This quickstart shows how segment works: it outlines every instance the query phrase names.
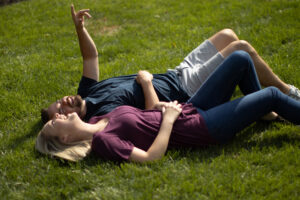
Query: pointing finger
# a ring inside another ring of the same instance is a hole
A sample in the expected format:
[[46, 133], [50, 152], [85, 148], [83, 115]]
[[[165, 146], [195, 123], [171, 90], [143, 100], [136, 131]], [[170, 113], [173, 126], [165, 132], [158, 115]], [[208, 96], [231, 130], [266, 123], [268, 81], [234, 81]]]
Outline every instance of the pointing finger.
[[71, 12], [72, 16], [75, 16], [75, 11], [73, 3], [71, 6]]

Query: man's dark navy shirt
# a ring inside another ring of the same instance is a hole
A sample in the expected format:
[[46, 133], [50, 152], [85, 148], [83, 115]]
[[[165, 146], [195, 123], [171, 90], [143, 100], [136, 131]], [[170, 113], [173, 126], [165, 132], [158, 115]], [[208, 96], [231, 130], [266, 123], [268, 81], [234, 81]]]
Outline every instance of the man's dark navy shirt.
[[[98, 82], [92, 79], [82, 76], [78, 89], [78, 93], [86, 102], [87, 111], [84, 120], [87, 121], [92, 117], [106, 114], [111, 111], [115, 108], [122, 105], [129, 105], [137, 108], [144, 109], [145, 105], [144, 96], [142, 87], [135, 81], [136, 75], [125, 75], [127, 76], [122, 76], [110, 78], [102, 81]], [[179, 79], [175, 72], [170, 71], [163, 74], [153, 74], [153, 78], [152, 82], [160, 101], [171, 101], [178, 100], [178, 102], [185, 102], [190, 98], [182, 87]]]

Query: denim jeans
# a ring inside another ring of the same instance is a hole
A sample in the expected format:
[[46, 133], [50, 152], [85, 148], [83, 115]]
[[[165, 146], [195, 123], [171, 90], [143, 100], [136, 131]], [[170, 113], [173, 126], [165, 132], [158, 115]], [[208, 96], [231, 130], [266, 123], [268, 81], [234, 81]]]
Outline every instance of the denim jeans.
[[[288, 120], [296, 124], [300, 124], [300, 103], [284, 94], [275, 87], [269, 87], [262, 90], [251, 58], [248, 53], [241, 51], [237, 51], [228, 56], [224, 61], [211, 75], [193, 96], [188, 101], [188, 103], [192, 103], [203, 117], [209, 132], [213, 138], [222, 143], [230, 140], [237, 133], [249, 125], [270, 112], [273, 111]], [[245, 96], [231, 101], [230, 100], [237, 85]]]

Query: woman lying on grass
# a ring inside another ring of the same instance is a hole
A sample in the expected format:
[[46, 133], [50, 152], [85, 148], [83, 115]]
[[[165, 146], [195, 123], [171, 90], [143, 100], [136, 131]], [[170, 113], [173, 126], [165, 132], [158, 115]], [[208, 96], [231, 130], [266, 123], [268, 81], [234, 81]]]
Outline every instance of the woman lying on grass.
[[[284, 118], [295, 124], [300, 124], [300, 103], [284, 94], [274, 87], [269, 87], [261, 90], [260, 86], [251, 57], [246, 52], [238, 51], [228, 57], [215, 71], [188, 102], [181, 105], [176, 102], [159, 102], [151, 83], [152, 75], [144, 71], [138, 72], [137, 81], [142, 85], [146, 101], [146, 110], [142, 110], [128, 106], [122, 106], [118, 107], [108, 114], [91, 118], [88, 124], [83, 122], [76, 113], [68, 114], [67, 116], [56, 114], [56, 118], [48, 122], [37, 136], [36, 149], [42, 153], [73, 161], [81, 160], [92, 150], [99, 156], [105, 159], [120, 161], [131, 161], [142, 162], [160, 159], [165, 153], [168, 148], [195, 147], [201, 147], [228, 142], [240, 131], [265, 115], [273, 111]], [[231, 101], [229, 101], [237, 85], [245, 96]]]

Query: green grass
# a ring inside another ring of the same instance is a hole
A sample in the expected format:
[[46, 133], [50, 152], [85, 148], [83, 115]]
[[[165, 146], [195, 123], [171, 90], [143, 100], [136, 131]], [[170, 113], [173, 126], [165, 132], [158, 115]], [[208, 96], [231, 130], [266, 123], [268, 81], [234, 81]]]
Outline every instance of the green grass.
[[[299, 128], [290, 124], [270, 123], [256, 123], [238, 135], [234, 141], [227, 145], [195, 150], [172, 150], [160, 161], [144, 165], [128, 163], [118, 164], [97, 159], [92, 155], [78, 163], [70, 163], [45, 157], [34, 150], [35, 137], [42, 126], [40, 119], [40, 109], [57, 99], [68, 94], [75, 94], [82, 69], [82, 61], [76, 36], [69, 9], [71, 1], [49, 0], [28, 0], [0, 8], [0, 181], [0, 199], [231, 199], [298, 199], [300, 194], [300, 139]], [[223, 28], [232, 28], [241, 38], [250, 42], [283, 80], [300, 87], [300, 45], [299, 0], [213, 0], [191, 0], [187, 1], [177, 0], [126, 0], [113, 0], [91, 1], [74, 1], [75, 8], [90, 8], [92, 17], [86, 25], [96, 44], [100, 55], [100, 75], [102, 79], [120, 75], [136, 73], [140, 69], [147, 69], [154, 73], [161, 73], [178, 65], [185, 55], [205, 39]]]

